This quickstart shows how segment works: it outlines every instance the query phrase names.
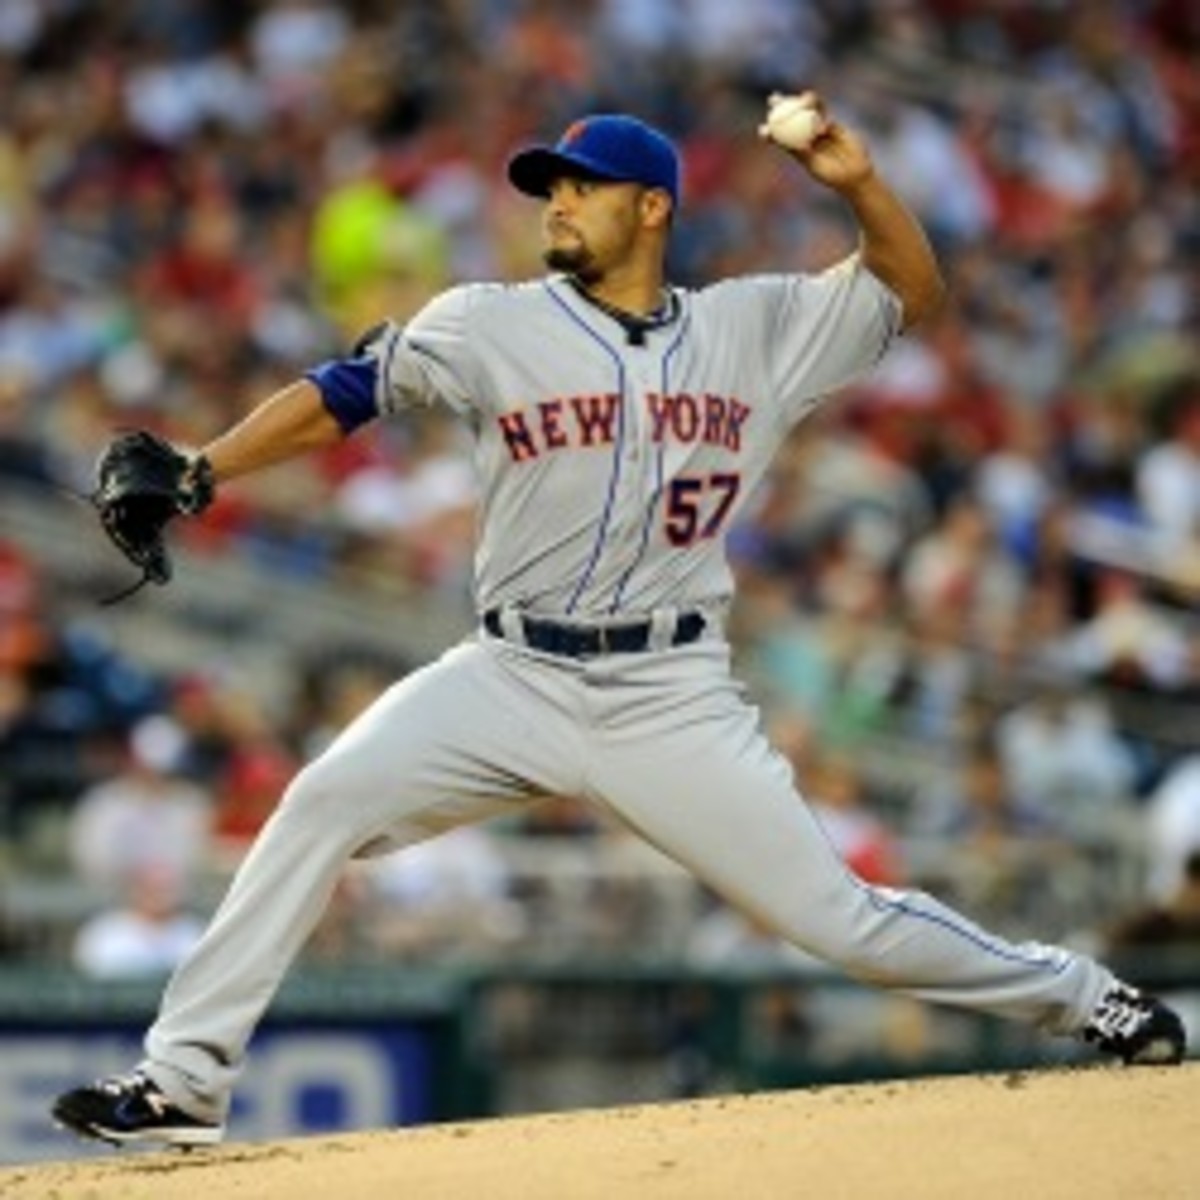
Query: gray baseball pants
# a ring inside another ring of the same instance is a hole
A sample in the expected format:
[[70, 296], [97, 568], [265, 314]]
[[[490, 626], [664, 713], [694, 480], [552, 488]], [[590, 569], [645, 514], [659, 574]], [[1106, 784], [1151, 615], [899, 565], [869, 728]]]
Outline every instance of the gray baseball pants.
[[868, 886], [846, 870], [797, 790], [787, 761], [770, 747], [730, 670], [726, 643], [709, 639], [684, 648], [579, 661], [551, 658], [488, 636], [463, 643], [389, 689], [294, 780], [242, 864], [202, 941], [172, 978], [146, 1042], [144, 1069], [174, 1102], [203, 1119], [223, 1118], [250, 1037], [286, 972], [323, 913], [348, 859], [412, 843], [548, 795], [576, 795], [600, 805], [729, 900], [798, 946], [857, 979], [926, 1000], [1022, 1020], [1059, 1035], [1079, 1031], [1114, 976], [1090, 958], [1038, 943], [1013, 944], [987, 932], [924, 893]]

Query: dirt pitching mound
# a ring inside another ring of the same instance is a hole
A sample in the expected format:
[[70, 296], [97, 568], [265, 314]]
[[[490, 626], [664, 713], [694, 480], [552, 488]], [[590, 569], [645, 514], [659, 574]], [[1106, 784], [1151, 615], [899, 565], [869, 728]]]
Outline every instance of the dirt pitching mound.
[[992, 1199], [1146, 1200], [1200, 1196], [1200, 1063], [1172, 1069], [1097, 1068], [894, 1082], [451, 1124], [416, 1129], [239, 1145], [184, 1154], [114, 1152], [68, 1163], [0, 1168], [2, 1200], [267, 1200], [372, 1200], [393, 1196], [421, 1200], [762, 1200], [807, 1196], [889, 1200]]

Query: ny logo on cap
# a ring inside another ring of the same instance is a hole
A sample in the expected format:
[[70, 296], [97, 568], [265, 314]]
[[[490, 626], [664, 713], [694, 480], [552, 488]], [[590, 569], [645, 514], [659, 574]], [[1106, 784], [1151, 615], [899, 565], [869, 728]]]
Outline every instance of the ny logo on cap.
[[588, 126], [588, 121], [585, 119], [580, 119], [572, 123], [563, 134], [559, 144], [564, 146], [571, 145], [582, 138]]

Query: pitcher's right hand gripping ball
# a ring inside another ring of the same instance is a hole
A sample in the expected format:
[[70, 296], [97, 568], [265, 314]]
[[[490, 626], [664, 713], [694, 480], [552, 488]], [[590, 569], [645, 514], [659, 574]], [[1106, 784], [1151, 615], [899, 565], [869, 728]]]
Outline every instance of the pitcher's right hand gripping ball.
[[117, 436], [102, 452], [96, 468], [97, 483], [91, 498], [107, 535], [128, 559], [143, 572], [138, 587], [149, 581], [164, 586], [172, 577], [172, 566], [164, 535], [168, 522], [178, 515], [198, 515], [213, 501], [215, 483], [211, 466], [203, 456], [190, 457], [156, 435], [146, 431], [131, 431]]

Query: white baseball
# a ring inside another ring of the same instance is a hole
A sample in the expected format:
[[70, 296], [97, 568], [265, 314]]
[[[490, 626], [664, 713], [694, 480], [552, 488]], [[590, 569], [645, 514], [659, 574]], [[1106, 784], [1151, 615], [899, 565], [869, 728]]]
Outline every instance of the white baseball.
[[763, 135], [786, 149], [800, 151], [807, 149], [813, 141], [825, 129], [825, 121], [818, 109], [812, 103], [797, 97], [782, 97], [772, 103], [765, 122], [761, 129]]

